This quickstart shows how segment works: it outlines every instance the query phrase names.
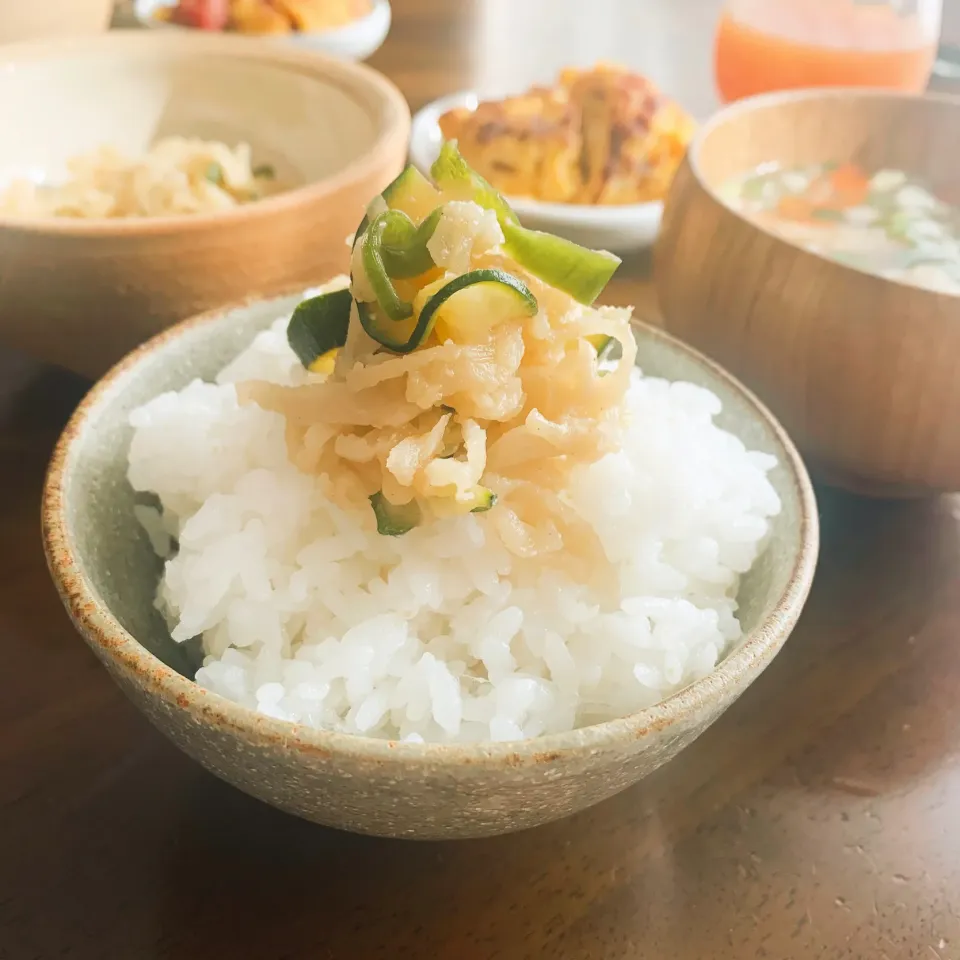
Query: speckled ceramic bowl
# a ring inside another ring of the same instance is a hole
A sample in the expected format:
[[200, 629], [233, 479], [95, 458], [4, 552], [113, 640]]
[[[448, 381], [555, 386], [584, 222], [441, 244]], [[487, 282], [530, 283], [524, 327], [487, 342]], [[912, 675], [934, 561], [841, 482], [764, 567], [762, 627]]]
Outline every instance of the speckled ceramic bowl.
[[417, 838], [475, 837], [531, 827], [570, 814], [610, 796], [646, 776], [695, 739], [756, 679], [784, 643], [799, 615], [812, 581], [818, 548], [818, 523], [814, 497], [803, 463], [780, 427], [752, 396], [717, 366], [663, 333], [638, 325], [641, 365], [648, 373], [697, 382], [716, 392], [725, 403], [721, 422], [752, 447], [774, 453], [781, 463], [771, 476], [784, 505], [769, 548], [742, 583], [739, 600], [746, 637], [713, 673], [652, 708], [618, 720], [524, 742], [459, 745], [409, 744], [315, 730], [262, 716], [196, 686], [152, 602], [161, 567], [133, 513], [134, 495], [125, 478], [130, 411], [162, 391], [179, 389], [196, 377], [211, 378], [263, 328], [295, 304], [295, 296], [250, 304], [207, 314], [167, 331], [137, 350], [108, 374], [78, 408], [55, 451], [43, 496], [43, 530], [48, 560], [54, 580], [79, 631], [128, 696], [177, 745], [217, 775], [266, 802], [319, 823], [372, 834]]

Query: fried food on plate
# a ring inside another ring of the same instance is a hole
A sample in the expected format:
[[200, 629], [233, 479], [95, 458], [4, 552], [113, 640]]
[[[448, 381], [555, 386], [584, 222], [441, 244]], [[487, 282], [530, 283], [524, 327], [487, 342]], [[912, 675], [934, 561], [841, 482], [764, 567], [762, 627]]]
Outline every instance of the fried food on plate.
[[693, 119], [677, 104], [665, 97], [649, 79], [614, 65], [601, 65], [589, 70], [565, 69], [556, 87], [536, 87], [518, 96], [482, 103], [473, 111], [462, 107], [448, 112], [439, 119], [444, 138], [457, 140], [466, 160], [497, 188], [506, 194], [556, 202], [615, 205], [662, 200], [696, 127]]

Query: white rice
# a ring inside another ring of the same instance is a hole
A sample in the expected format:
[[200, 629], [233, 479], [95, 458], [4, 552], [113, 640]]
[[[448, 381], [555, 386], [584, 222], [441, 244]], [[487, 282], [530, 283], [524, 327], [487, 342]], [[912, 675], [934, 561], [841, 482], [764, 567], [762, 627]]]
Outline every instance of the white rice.
[[739, 578], [755, 561], [781, 504], [767, 477], [775, 458], [752, 451], [713, 423], [720, 401], [701, 387], [634, 375], [627, 399], [632, 416], [623, 451], [575, 473], [568, 500], [593, 525], [619, 578], [619, 603], [604, 602], [542, 561], [520, 560], [504, 548], [484, 514], [442, 520], [398, 538], [377, 535], [371, 510], [349, 514], [324, 499], [314, 478], [301, 473], [288, 461], [282, 416], [238, 403], [233, 383], [255, 377], [279, 383], [302, 382], [307, 376], [286, 344], [284, 317], [220, 374], [217, 384], [194, 382], [182, 391], [161, 395], [133, 413], [129, 476], [134, 489], [158, 495], [163, 511], [137, 508], [155, 548], [168, 558], [157, 601], [179, 643], [201, 636], [205, 659], [195, 678], [200, 685], [272, 717], [359, 734], [412, 741], [508, 740], [552, 733], [631, 713], [708, 674], [741, 635], [735, 598]]

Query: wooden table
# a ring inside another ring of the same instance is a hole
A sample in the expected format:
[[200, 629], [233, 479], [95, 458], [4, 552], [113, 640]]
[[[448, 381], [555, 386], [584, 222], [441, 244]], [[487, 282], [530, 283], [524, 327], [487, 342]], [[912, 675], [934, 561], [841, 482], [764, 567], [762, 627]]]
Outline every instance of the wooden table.
[[[715, 960], [838, 958], [861, 960], [958, 960], [960, 944], [960, 501], [876, 504], [823, 491], [823, 559], [808, 610], [782, 654], [743, 699], [679, 759], [639, 786], [578, 817], [539, 830], [494, 840], [439, 845], [381, 841], [328, 831], [286, 817], [220, 783], [174, 749], [129, 706], [73, 632], [47, 579], [38, 536], [39, 491], [50, 446], [86, 385], [71, 376], [5, 353], [0, 356], [0, 878], [0, 960], [365, 960], [369, 958], [549, 958]], [[397, 0], [395, 31], [373, 62], [395, 79], [416, 107], [435, 95], [481, 80], [490, 85], [532, 81], [568, 61], [617, 56], [648, 70], [698, 111], [710, 109], [709, 44], [715, 0], [590, 0], [530, 0]], [[627, 263], [611, 298], [655, 310], [643, 261]]]

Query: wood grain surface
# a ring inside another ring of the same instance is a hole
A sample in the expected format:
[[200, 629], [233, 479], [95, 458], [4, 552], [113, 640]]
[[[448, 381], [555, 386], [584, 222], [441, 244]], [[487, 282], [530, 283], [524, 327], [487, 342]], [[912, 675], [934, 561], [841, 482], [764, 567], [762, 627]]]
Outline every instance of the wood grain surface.
[[[581, 816], [535, 831], [488, 841], [436, 844], [379, 841], [323, 830], [284, 816], [220, 783], [175, 750], [128, 705], [70, 627], [43, 569], [37, 518], [43, 468], [57, 433], [87, 385], [71, 376], [0, 351], [0, 959], [7, 960], [351, 960], [413, 958], [615, 960], [808, 960], [960, 960], [960, 500], [879, 504], [821, 490], [823, 549], [817, 584], [798, 630], [763, 678], [699, 741], [646, 782]], [[395, 30], [373, 63], [395, 79], [414, 105], [498, 71], [499, 43], [485, 31], [504, 9], [536, 9], [526, 34], [523, 82], [540, 64], [546, 76], [583, 40], [583, 58], [614, 55], [603, 48], [619, 22], [670, 45], [660, 64], [646, 61], [647, 37], [630, 60], [682, 95], [710, 104], [709, 65], [703, 63], [717, 6], [713, 0], [592, 0], [589, 17], [614, 24], [588, 43], [574, 15], [587, 16], [579, 0], [395, 0]], [[639, 302], [644, 316], [654, 309], [641, 260], [611, 287], [610, 300]]]

